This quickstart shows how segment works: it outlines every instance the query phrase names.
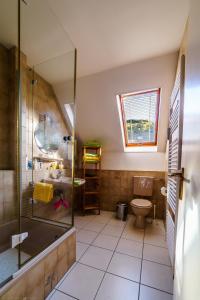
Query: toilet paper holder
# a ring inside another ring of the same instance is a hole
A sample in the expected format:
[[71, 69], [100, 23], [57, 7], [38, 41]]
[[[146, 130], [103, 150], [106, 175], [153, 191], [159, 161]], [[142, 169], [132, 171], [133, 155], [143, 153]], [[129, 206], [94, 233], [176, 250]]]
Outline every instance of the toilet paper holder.
[[167, 195], [167, 187], [164, 186], [160, 188], [162, 189], [160, 190], [162, 195], [166, 197]]

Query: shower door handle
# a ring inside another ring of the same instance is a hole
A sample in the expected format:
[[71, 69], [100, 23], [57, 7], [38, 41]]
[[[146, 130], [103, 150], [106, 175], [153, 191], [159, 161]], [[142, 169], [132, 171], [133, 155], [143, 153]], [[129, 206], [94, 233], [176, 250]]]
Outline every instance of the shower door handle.
[[13, 235], [12, 234], [11, 243], [11, 247], [13, 248], [22, 243], [28, 236], [28, 232], [22, 232], [24, 233]]

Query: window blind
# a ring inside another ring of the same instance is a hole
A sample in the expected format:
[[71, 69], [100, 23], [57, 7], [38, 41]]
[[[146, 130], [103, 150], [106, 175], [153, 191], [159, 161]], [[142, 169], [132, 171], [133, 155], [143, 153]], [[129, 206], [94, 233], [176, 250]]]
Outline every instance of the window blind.
[[147, 91], [140, 93], [135, 93], [123, 95], [121, 96], [122, 114], [124, 127], [125, 139], [127, 145], [138, 144], [156, 144], [157, 134], [158, 111], [159, 97], [159, 89], [155, 90]]

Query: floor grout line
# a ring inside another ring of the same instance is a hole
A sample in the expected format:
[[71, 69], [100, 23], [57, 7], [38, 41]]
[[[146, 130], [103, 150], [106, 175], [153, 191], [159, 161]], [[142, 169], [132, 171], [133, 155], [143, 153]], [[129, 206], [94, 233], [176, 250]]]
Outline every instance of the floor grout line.
[[60, 286], [67, 277], [75, 267], [76, 266], [78, 262], [76, 260], [75, 262], [71, 267], [60, 280], [55, 287], [56, 290], [58, 286], [59, 289]]
[[159, 265], [164, 266], [171, 268], [173, 267], [170, 265], [166, 265], [168, 264], [161, 263], [148, 259], [143, 258], [142, 260], [145, 261], [154, 263]]
[[[95, 300], [102, 284], [106, 274], [110, 274], [117, 277], [136, 283], [139, 285], [138, 296], [138, 300], [139, 300], [140, 296], [140, 285], [144, 286], [172, 295], [172, 294], [166, 291], [161, 290], [157, 288], [141, 283], [142, 269], [142, 264], [144, 260], [147, 261], [161, 265], [169, 267], [171, 267], [171, 266], [153, 261], [149, 260], [143, 258], [145, 244], [150, 245], [164, 249], [168, 249], [167, 248], [147, 243], [144, 242], [145, 238], [145, 234], [146, 230], [145, 229], [143, 233], [143, 237], [142, 241], [134, 240], [123, 237], [122, 236], [125, 230], [128, 223], [128, 220], [123, 227], [120, 235], [118, 236], [102, 233], [105, 228], [109, 223], [112, 220], [113, 216], [111, 216], [107, 221], [99, 232], [94, 231], [83, 227], [82, 228], [78, 228], [80, 232], [80, 230], [84, 230], [93, 232], [97, 233], [96, 237], [89, 243], [82, 242], [77, 240], [78, 243], [81, 243], [88, 246], [85, 250], [80, 257], [71, 268], [70, 272], [68, 271], [66, 276], [64, 276], [62, 281], [61, 282], [58, 287], [55, 288], [56, 291], [59, 291], [73, 298], [78, 300], [78, 299], [71, 295], [59, 290], [59, 288], [62, 283], [68, 276], [74, 268], [76, 266], [79, 264], [104, 272], [103, 278], [102, 279], [97, 290], [93, 299]], [[119, 253], [125, 255], [136, 258], [141, 260], [140, 278], [138, 282], [125, 277], [121, 276], [118, 275], [108, 271], [108, 269], [115, 253]], [[87, 251], [91, 246], [113, 252], [108, 264], [106, 270], [99, 269], [95, 267], [82, 263], [80, 261]], [[116, 250], [119, 244], [119, 243], [122, 238], [124, 239], [142, 244], [142, 258], [140, 257], [133, 256]], [[117, 243], [113, 250], [98, 246], [94, 245], [94, 243], [99, 236], [100, 234], [113, 237], [117, 239], [118, 239]], [[85, 226], [92, 222], [96, 222], [96, 223], [102, 224], [97, 221], [93, 220], [84, 225]], [[116, 225], [109, 224], [111, 225], [109, 226], [115, 227], [120, 230], [121, 228]]]
[[[60, 286], [65, 279], [65, 278], [69, 277], [68, 276], [77, 264], [79, 261], [83, 256], [88, 249], [92, 244], [82, 243], [88, 246], [87, 248], [77, 261], [76, 260], [74, 264], [71, 268], [70, 271], [67, 272], [56, 286], [58, 285], [59, 288]], [[93, 243], [96, 238], [91, 242]], [[103, 229], [105, 227], [104, 225]], [[78, 242], [81, 243], [83, 242]]]
[[172, 293], [165, 291], [149, 285], [135, 281], [129, 278], [121, 276], [111, 272], [103, 270], [93, 266], [83, 263], [78, 261], [77, 264], [79, 264], [89, 267], [89, 268], [97, 270], [102, 272], [106, 274], [104, 275], [109, 274], [119, 278], [124, 279], [131, 282], [135, 283], [139, 285], [139, 284], [143, 286], [144, 286], [160, 291], [164, 293], [166, 293], [170, 295], [174, 295]]
[[110, 264], [113, 257], [116, 249], [119, 243], [119, 241], [125, 229], [125, 225], [124, 227], [119, 238], [115, 248], [114, 249], [113, 253], [108, 264], [103, 277], [100, 284], [94, 297], [94, 300], [95, 300], [99, 290], [100, 290], [100, 288], [104, 279]]
[[142, 271], [143, 259], [144, 245], [145, 234], [145, 230], [144, 229], [143, 239], [142, 254], [141, 263], [140, 274], [139, 285], [138, 296], [138, 300], [140, 299], [140, 289], [141, 283]]
[[141, 283], [140, 285], [143, 286], [148, 287], [155, 290], [165, 293], [169, 295], [173, 295], [174, 294], [169, 292], [156, 288], [157, 287], [153, 287], [149, 285]]
[[[61, 293], [70, 297], [73, 299], [77, 300], [81, 300], [80, 299], [75, 297], [60, 290], [56, 289], [55, 288], [56, 291], [61, 292]], [[50, 300], [52, 298], [48, 299]], [[52, 294], [52, 296], [53, 296], [53, 295]]]
[[141, 257], [132, 255], [125, 253], [124, 253], [120, 251], [114, 251], [119, 254], [126, 255], [126, 256], [136, 258], [141, 260], [143, 258]]
[[[88, 247], [81, 256], [78, 261], [75, 262], [70, 271], [67, 272], [60, 281], [61, 282], [57, 284], [59, 284], [58, 287], [59, 288], [63, 282], [69, 275], [71, 272], [79, 262], [82, 257], [83, 257], [85, 253], [88, 249], [96, 239], [101, 232], [102, 231], [100, 231], [92, 242], [92, 243], [84, 243], [82, 244], [88, 245]], [[102, 229], [103, 230], [104, 228], [107, 224], [107, 222]], [[82, 243], [82, 242], [78, 241], [78, 242]], [[108, 223], [110, 221], [109, 219]], [[90, 231], [89, 229], [88, 231]]]
[[[79, 262], [82, 257], [83, 257], [85, 253], [92, 244], [90, 243], [91, 244], [82, 243], [89, 246], [88, 247], [80, 257], [78, 261], [75, 262], [72, 268], [69, 272], [67, 272], [66, 276], [62, 276], [64, 277], [60, 280], [62, 280], [58, 286], [58, 288], [60, 287], [64, 280], [68, 277], [71, 272]], [[101, 232], [101, 231], [100, 231], [92, 242], [93, 243]], [[104, 228], [107, 224], [106, 222], [102, 229], [103, 230]], [[56, 288], [56, 290], [60, 291], [60, 290]], [[109, 219], [108, 223], [110, 221]], [[70, 296], [72, 295], [67, 295]]]
[[[145, 245], [149, 245], [155, 247], [164, 249], [168, 250], [168, 248], [163, 246], [159, 246], [154, 244], [144, 242], [144, 243], [140, 240], [129, 239], [122, 236], [123, 237], [116, 236], [109, 234], [107, 234], [100, 232], [99, 231], [98, 235], [100, 234], [113, 237], [116, 238], [124, 239], [126, 240], [135, 242], [140, 243]], [[92, 244], [88, 243], [77, 240], [77, 242], [79, 242], [85, 244], [90, 245]], [[86, 231], [95, 232], [93, 231], [87, 229]], [[84, 231], [84, 228], [80, 229], [82, 230], [83, 229]], [[95, 240], [93, 242], [97, 239], [95, 237]]]
[[[135, 256], [128, 254], [118, 251], [115, 252], [121, 254], [122, 254], [127, 256], [139, 259], [143, 261], [146, 261], [154, 263], [159, 265], [164, 266], [171, 268], [173, 266], [169, 265], [166, 264], [162, 263], [161, 263], [148, 259], [136, 256]], [[102, 248], [105, 249], [106, 251], [106, 248]]]
[[92, 244], [90, 245], [89, 246], [89, 247], [100, 248], [98, 249], [106, 250], [112, 252], [114, 252], [114, 250], [108, 249], [103, 247], [97, 246], [93, 244]]
[[[162, 264], [157, 262], [145, 259], [143, 257], [144, 248], [145, 244], [150, 245], [164, 249], [166, 249], [165, 247], [159, 246], [154, 245], [143, 242], [145, 241], [145, 234], [146, 230], [143, 231], [143, 237], [142, 241], [132, 240], [125, 238], [124, 239], [131, 241], [137, 242], [142, 244], [142, 258], [140, 257], [133, 256], [120, 252], [116, 251], [118, 245], [121, 238], [123, 238], [122, 236], [124, 231], [125, 231], [127, 224], [128, 224], [126, 220], [126, 223], [119, 237], [111, 235], [105, 234], [103, 235], [111, 236], [119, 239], [116, 246], [113, 251], [113, 254], [106, 270], [102, 270], [94, 267], [93, 268], [97, 269], [97, 270], [105, 272], [104, 276], [102, 280], [95, 296], [96, 298], [96, 296], [105, 276], [106, 273], [112, 274], [114, 275], [133, 282], [137, 283], [139, 282], [134, 281], [124, 277], [108, 272], [107, 270], [113, 257], [115, 253], [119, 253], [125, 255], [136, 258], [141, 259], [140, 279], [139, 284], [138, 300], [139, 300], [140, 294], [141, 277], [142, 273], [142, 264], [144, 260], [147, 261], [155, 263], [161, 265], [166, 266], [170, 268], [172, 266], [165, 265], [167, 264]], [[92, 246], [103, 249], [112, 251], [112, 250], [101, 247], [94, 245], [93, 244], [94, 242], [100, 234], [102, 234], [103, 229], [107, 226], [110, 221], [111, 220], [109, 220], [102, 229], [93, 241], [92, 244], [91, 244], [88, 245]], [[166, 292], [162, 290], [161, 290], [159, 291]], [[80, 259], [78, 261], [80, 264]], [[88, 265], [87, 265], [89, 267], [93, 267]], [[88, 249], [84, 252], [85, 255], [85, 253]], [[92, 230], [87, 230], [90, 231]], [[153, 288], [152, 286], [151, 288]]]
[[148, 245], [160, 248], [167, 249], [169, 248], [163, 246], [159, 246], [157, 245], [144, 242], [145, 245]]

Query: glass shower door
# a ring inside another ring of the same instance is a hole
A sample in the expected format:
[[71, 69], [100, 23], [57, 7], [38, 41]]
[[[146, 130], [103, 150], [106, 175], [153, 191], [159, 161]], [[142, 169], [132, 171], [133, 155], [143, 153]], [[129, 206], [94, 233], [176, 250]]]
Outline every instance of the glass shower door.
[[[9, 280], [15, 272], [29, 260], [43, 250], [71, 228], [73, 224], [74, 161], [75, 83], [76, 51], [74, 47], [62, 26], [58, 23], [52, 8], [47, 1], [36, 0], [27, 2], [20, 0], [0, 0], [0, 7], [0, 275], [0, 287]], [[43, 193], [38, 196], [37, 186], [44, 188]]]
[[[21, 1], [21, 69], [22, 113], [23, 118], [22, 127], [22, 188], [21, 211], [21, 232], [27, 232], [28, 236], [21, 245], [21, 265], [42, 251], [72, 227], [73, 223], [73, 204], [74, 148], [74, 105], [76, 51], [68, 36], [59, 23], [48, 1], [34, 0], [27, 5]], [[68, 115], [65, 104], [68, 108], [72, 114]]]
[[[45, 202], [45, 199], [33, 201], [32, 209], [33, 217], [44, 220], [54, 222], [69, 229], [72, 225], [73, 189], [74, 149], [74, 104], [73, 100], [74, 96], [74, 71], [75, 51], [71, 51], [62, 55], [35, 66], [33, 74], [34, 78], [32, 91], [33, 95], [32, 110], [32, 123], [33, 127], [32, 140], [32, 160], [33, 164], [32, 173], [34, 185], [42, 181], [45, 183], [53, 186], [53, 201]], [[66, 104], [70, 110], [71, 114], [69, 119], [66, 108]], [[66, 103], [68, 99], [71, 103]], [[65, 101], [63, 104], [60, 100]]]
[[0, 287], [6, 283], [19, 268], [19, 235], [20, 231], [19, 222], [19, 192], [20, 172], [19, 149], [20, 145], [19, 142], [20, 138], [17, 124], [19, 124], [20, 120], [19, 84], [19, 53], [18, 36], [19, 32], [18, 23], [18, 0], [1, 0], [0, 3]]

